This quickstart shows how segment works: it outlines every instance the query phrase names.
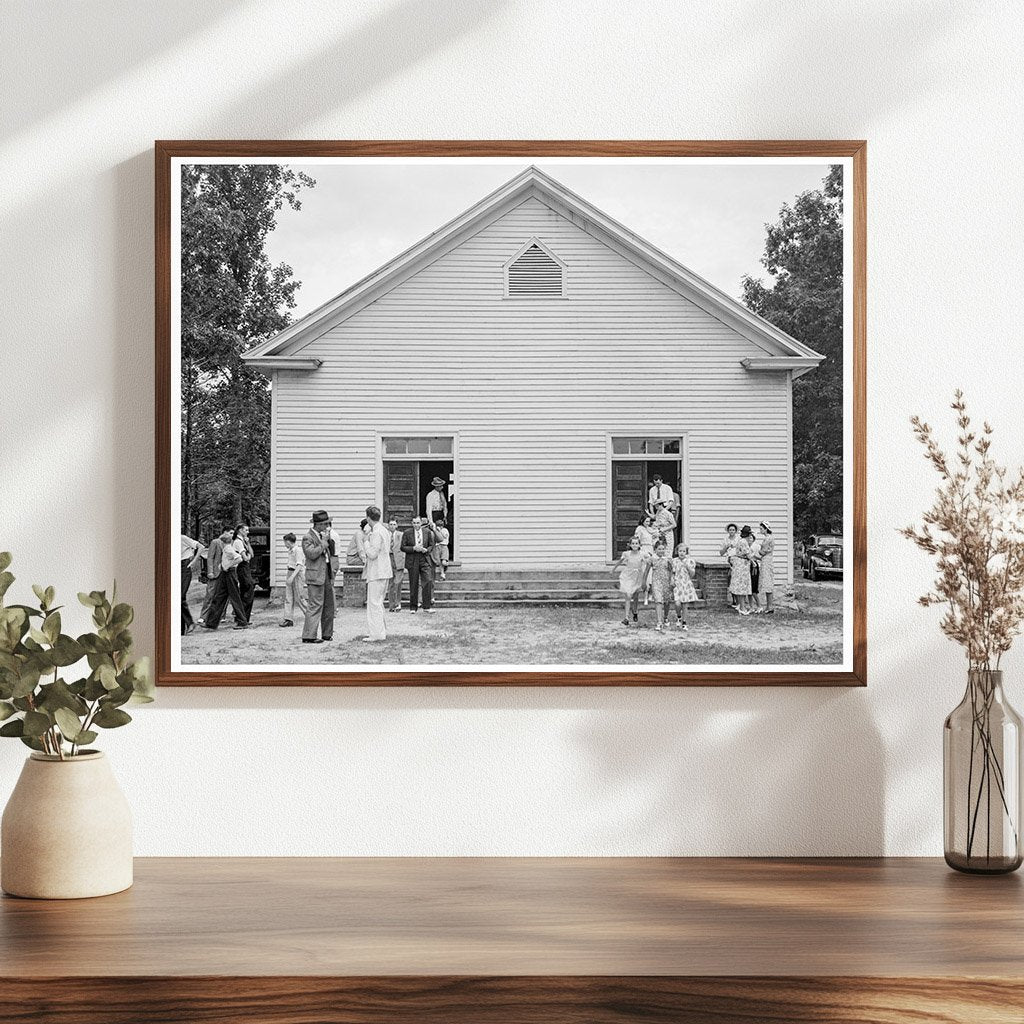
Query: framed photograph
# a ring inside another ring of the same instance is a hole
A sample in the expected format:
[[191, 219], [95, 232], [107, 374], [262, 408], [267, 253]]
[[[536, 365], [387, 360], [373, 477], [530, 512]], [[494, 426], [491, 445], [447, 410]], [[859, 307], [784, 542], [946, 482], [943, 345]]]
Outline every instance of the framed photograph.
[[859, 141], [685, 142], [188, 142], [156, 143], [157, 664], [159, 685], [865, 685], [865, 144]]

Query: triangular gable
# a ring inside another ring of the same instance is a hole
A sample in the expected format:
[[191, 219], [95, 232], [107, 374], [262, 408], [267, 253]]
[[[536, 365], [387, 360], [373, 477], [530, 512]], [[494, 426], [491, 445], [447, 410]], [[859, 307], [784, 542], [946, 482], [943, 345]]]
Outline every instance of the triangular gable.
[[478, 202], [468, 210], [278, 334], [246, 353], [242, 358], [263, 369], [315, 367], [320, 361], [300, 359], [301, 349], [376, 300], [528, 199], [536, 198], [557, 213], [567, 217], [634, 264], [741, 334], [766, 353], [747, 368], [761, 370], [791, 370], [798, 375], [815, 367], [824, 358], [700, 277], [532, 165]]

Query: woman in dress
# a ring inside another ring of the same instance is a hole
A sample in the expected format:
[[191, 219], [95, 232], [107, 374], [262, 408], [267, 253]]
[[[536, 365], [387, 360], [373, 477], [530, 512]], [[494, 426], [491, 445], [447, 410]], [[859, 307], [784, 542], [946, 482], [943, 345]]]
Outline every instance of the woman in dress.
[[673, 597], [677, 616], [677, 627], [683, 630], [688, 630], [686, 617], [688, 604], [699, 599], [693, 583], [696, 569], [696, 562], [689, 555], [688, 545], [681, 543], [677, 546], [676, 555], [672, 560]]
[[730, 559], [731, 573], [729, 591], [736, 599], [735, 606], [738, 613], [742, 615], [749, 615], [751, 598], [750, 547], [747, 539], [753, 535], [748, 526], [744, 526], [736, 540], [734, 552]]
[[675, 549], [674, 544], [674, 535], [676, 522], [674, 508], [670, 502], [660, 502], [655, 515], [654, 526], [655, 531], [665, 540], [667, 552], [670, 560]]
[[624, 597], [625, 617], [622, 621], [623, 625], [638, 624], [637, 602], [642, 588], [645, 584], [649, 559], [641, 553], [640, 540], [636, 535], [630, 539], [628, 550], [623, 553], [612, 572], [619, 575], [619, 588]]
[[656, 631], [664, 631], [667, 605], [673, 599], [672, 576], [672, 559], [667, 554], [668, 549], [665, 540], [659, 538], [654, 544], [654, 555], [650, 567], [650, 577], [657, 618]]
[[[728, 523], [726, 529], [726, 535], [720, 547], [720, 554], [725, 556], [727, 563], [731, 568], [733, 557], [736, 551], [736, 546], [739, 539], [739, 529], [736, 523]], [[730, 591], [729, 593], [731, 605], [735, 608], [737, 607], [737, 597]]]
[[773, 605], [774, 599], [774, 575], [773, 566], [774, 540], [771, 528], [769, 523], [762, 521], [759, 525], [760, 557], [760, 577], [758, 590], [759, 596], [763, 595], [764, 603], [764, 611], [768, 614], [775, 614]]

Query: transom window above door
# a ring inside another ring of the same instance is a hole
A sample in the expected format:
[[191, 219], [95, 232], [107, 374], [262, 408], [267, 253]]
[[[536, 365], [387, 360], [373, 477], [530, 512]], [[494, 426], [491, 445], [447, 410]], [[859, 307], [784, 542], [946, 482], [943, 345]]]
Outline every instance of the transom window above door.
[[449, 436], [423, 436], [419, 437], [382, 437], [383, 451], [384, 456], [408, 456], [451, 455], [453, 451], [453, 438]]
[[617, 455], [680, 455], [680, 438], [672, 438], [618, 437], [612, 439], [612, 454]]

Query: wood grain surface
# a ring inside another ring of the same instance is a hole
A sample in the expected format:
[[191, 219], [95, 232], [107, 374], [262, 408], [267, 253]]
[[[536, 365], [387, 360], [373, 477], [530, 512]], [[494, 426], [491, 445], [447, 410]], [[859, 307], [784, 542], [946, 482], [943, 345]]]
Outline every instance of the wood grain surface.
[[0, 1021], [144, 1022], [186, 1020], [289, 1024], [335, 1021], [506, 1022], [740, 1021], [877, 1022], [1024, 1022], [1024, 891], [1019, 875], [984, 877], [955, 874], [933, 859], [141, 859], [135, 886], [125, 893], [94, 900], [50, 902], [3, 898], [0, 908]]
[[[694, 685], [866, 686], [867, 653], [866, 605], [866, 142], [862, 140], [159, 140], [155, 142], [155, 425], [156, 451], [155, 610], [157, 633], [155, 664], [158, 685], [205, 686], [669, 686]], [[350, 671], [324, 672], [267, 670], [239, 672], [172, 671], [170, 656], [171, 605], [172, 539], [179, 528], [170, 521], [171, 448], [170, 437], [171, 356], [171, 165], [174, 158], [267, 157], [284, 159], [331, 157], [445, 156], [466, 158], [496, 156], [531, 158], [563, 157], [850, 157], [852, 161], [852, 347], [853, 521], [847, 528], [853, 538], [853, 628], [852, 671], [831, 670], [742, 672], [648, 671], [641, 667], [636, 672], [472, 671], [418, 673], [406, 671]]]

